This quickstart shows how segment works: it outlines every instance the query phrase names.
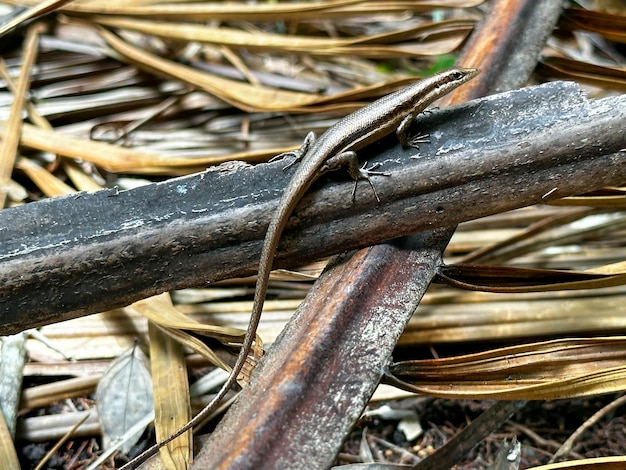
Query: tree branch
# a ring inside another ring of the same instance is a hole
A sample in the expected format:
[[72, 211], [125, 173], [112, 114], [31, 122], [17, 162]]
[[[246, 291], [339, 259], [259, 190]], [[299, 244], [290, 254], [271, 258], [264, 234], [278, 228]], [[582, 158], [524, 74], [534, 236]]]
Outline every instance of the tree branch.
[[[351, 200], [352, 185], [341, 172], [322, 179], [295, 210], [280, 245], [275, 267], [295, 266], [314, 259], [428, 229], [453, 226], [467, 220], [625, 182], [626, 173], [626, 95], [588, 102], [575, 84], [556, 82], [483, 98], [463, 105], [427, 113], [418, 120], [419, 132], [429, 132], [431, 141], [417, 149], [401, 149], [392, 137], [360, 151], [360, 159], [380, 164], [392, 177], [378, 176], [374, 182], [382, 203], [377, 204], [370, 188], [361, 183], [355, 201]], [[127, 191], [107, 190], [52, 199], [0, 211], [0, 320], [2, 334], [126, 305], [149, 295], [254, 273], [266, 227], [293, 170], [283, 172], [284, 162], [254, 166], [231, 163], [201, 173]]]

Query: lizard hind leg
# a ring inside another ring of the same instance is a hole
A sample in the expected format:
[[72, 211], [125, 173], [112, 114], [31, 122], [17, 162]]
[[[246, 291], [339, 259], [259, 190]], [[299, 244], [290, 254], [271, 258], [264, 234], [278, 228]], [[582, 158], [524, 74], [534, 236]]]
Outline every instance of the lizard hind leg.
[[357, 186], [359, 180], [366, 180], [370, 186], [376, 199], [378, 203], [380, 203], [380, 199], [374, 185], [371, 180], [370, 176], [373, 175], [387, 176], [391, 176], [389, 172], [373, 171], [377, 168], [380, 167], [381, 163], [376, 163], [368, 168], [367, 167], [368, 162], [366, 162], [359, 168], [358, 177], [354, 179], [354, 185], [352, 193], [352, 200], [354, 201], [356, 194]]
[[348, 172], [354, 181], [355, 182], [352, 194], [352, 199], [354, 200], [356, 192], [357, 186], [359, 180], [365, 180], [368, 182], [372, 189], [377, 201], [380, 202], [380, 199], [370, 178], [373, 175], [390, 176], [390, 174], [385, 172], [373, 171], [381, 165], [379, 163], [375, 164], [368, 168], [367, 167], [367, 162], [365, 162], [363, 166], [359, 167], [357, 156], [354, 151], [345, 151], [327, 159], [321, 170], [323, 172], [337, 169], [346, 166], [348, 167]]

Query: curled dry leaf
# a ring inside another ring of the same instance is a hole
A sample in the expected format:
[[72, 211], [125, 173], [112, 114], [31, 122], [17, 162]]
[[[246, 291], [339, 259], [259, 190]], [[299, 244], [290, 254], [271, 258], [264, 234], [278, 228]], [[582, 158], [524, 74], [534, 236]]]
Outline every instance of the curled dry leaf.
[[626, 369], [624, 365], [624, 337], [601, 337], [592, 339], [580, 338], [562, 339], [502, 348], [478, 353], [446, 358], [399, 362], [389, 366], [387, 381], [407, 391], [448, 398], [496, 399], [503, 400], [532, 399], [541, 400], [578, 397], [618, 392], [623, 390], [626, 385]]

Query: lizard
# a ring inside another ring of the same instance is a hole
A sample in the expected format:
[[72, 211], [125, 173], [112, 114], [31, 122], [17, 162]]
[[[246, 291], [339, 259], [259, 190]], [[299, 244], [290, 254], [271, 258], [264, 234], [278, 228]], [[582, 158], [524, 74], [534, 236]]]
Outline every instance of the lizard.
[[129, 469], [155, 453], [159, 448], [200, 423], [212, 412], [234, 384], [244, 365], [255, 338], [267, 291], [270, 274], [280, 238], [290, 216], [302, 197], [315, 181], [325, 172], [347, 166], [349, 175], [355, 180], [354, 194], [358, 180], [367, 180], [374, 189], [369, 176], [373, 174], [383, 174], [358, 165], [357, 151], [395, 131], [400, 143], [404, 148], [416, 144], [408, 138], [408, 130], [417, 115], [426, 109], [432, 103], [478, 75], [479, 70], [472, 68], [457, 68], [441, 72], [413, 83], [404, 88], [385, 96], [342, 118], [317, 138], [313, 132], [308, 133], [299, 149], [279, 155], [274, 158], [295, 157], [284, 169], [300, 162], [284, 191], [267, 229], [260, 255], [251, 316], [237, 359], [229, 376], [215, 397], [195, 416], [184, 426], [167, 438], [157, 443], [123, 466], [122, 470]]

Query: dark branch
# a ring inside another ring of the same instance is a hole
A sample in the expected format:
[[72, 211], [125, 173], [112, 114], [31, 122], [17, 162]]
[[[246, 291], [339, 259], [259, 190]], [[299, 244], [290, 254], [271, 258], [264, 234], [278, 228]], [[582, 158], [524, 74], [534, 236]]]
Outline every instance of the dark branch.
[[[575, 84], [552, 83], [484, 98], [464, 105], [426, 113], [416, 124], [416, 132], [429, 132], [432, 140], [416, 149], [401, 149], [391, 137], [360, 152], [360, 159], [381, 163], [381, 169], [393, 176], [374, 179], [381, 202], [377, 204], [370, 187], [360, 184], [355, 202], [351, 200], [352, 183], [339, 173], [323, 179], [300, 204], [287, 227], [276, 262], [277, 267], [293, 266], [321, 257], [428, 229], [455, 226], [458, 222], [625, 182], [626, 174], [626, 96], [587, 101]], [[283, 162], [262, 165], [226, 164], [206, 172], [126, 191], [107, 190], [52, 199], [0, 211], [0, 320], [3, 334], [121, 306], [158, 293], [253, 273], [268, 222], [293, 170], [282, 172]]]

